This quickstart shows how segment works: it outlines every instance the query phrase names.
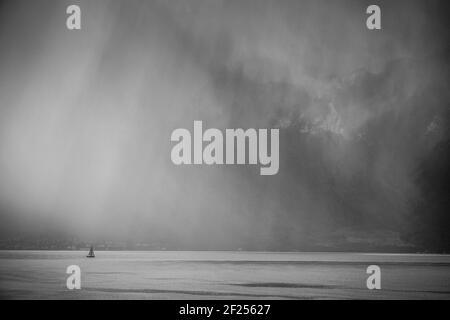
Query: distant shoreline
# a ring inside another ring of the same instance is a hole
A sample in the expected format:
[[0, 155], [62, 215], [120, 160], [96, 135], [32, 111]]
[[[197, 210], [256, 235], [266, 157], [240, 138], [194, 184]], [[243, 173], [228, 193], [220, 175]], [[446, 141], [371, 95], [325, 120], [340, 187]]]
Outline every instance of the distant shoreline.
[[[398, 256], [405, 255], [403, 256], [413, 255], [436, 256], [450, 256], [450, 253], [422, 252], [391, 252], [369, 251], [272, 251], [250, 250], [188, 250], [184, 249], [174, 250], [162, 250], [158, 249], [152, 250], [115, 249], [113, 250], [95, 249], [95, 252], [220, 252], [263, 253], [278, 254], [276, 253], [284, 254], [294, 254], [298, 253], [305, 254], [355, 254], [378, 255], [389, 255]], [[76, 249], [72, 250], [68, 249], [0, 249], [0, 252], [15, 251], [24, 251], [34, 252], [38, 251], [57, 252], [82, 252], [89, 251], [89, 247], [85, 249]]]

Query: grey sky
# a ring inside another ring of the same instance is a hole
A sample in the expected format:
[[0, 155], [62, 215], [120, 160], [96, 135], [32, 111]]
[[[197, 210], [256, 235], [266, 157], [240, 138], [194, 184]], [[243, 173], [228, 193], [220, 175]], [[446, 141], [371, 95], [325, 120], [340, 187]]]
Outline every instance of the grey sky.
[[[141, 239], [215, 248], [234, 247], [291, 249], [338, 241], [402, 245], [409, 243], [404, 237], [411, 229], [413, 205], [423, 195], [414, 174], [436, 145], [448, 138], [449, 73], [448, 68], [448, 29], [442, 1], [376, 1], [382, 9], [382, 31], [369, 31], [365, 26], [365, 8], [374, 1], [189, 1], [77, 1], [82, 11], [82, 31], [68, 31], [65, 27], [65, 9], [72, 1], [4, 1], [0, 10], [0, 212], [5, 235], [46, 228], [83, 237], [103, 236], [107, 238]], [[220, 128], [280, 128], [280, 170], [278, 175], [260, 177], [258, 166], [238, 167], [175, 167], [170, 160], [170, 132], [181, 127], [191, 129], [194, 120], [202, 120], [206, 126]]]

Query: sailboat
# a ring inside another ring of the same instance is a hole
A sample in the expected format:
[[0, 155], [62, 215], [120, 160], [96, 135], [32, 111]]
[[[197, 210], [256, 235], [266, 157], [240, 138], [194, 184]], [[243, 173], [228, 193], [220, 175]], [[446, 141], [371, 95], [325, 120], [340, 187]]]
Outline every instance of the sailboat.
[[90, 250], [87, 256], [87, 258], [95, 258], [94, 250], [92, 245], [91, 244]]

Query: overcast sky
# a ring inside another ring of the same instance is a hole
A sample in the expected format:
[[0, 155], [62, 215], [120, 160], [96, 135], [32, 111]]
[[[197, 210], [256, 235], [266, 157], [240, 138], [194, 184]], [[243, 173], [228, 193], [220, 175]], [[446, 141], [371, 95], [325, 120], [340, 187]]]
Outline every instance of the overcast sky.
[[[428, 157], [435, 146], [448, 138], [449, 74], [448, 22], [442, 1], [231, 1], [221, 0], [154, 1], [7, 1], [0, 4], [0, 214], [2, 237], [52, 231], [87, 238], [146, 240], [189, 245], [195, 248], [268, 248], [289, 250], [311, 245], [328, 245], [342, 241], [348, 243], [407, 245], [404, 235], [414, 229], [413, 204], [424, 195], [414, 176], [422, 161]], [[170, 158], [170, 135], [175, 128], [193, 128], [193, 120], [203, 120], [205, 128], [280, 128], [280, 170], [276, 176], [259, 176], [259, 166], [174, 166]], [[66, 30], [66, 6], [79, 3], [82, 13], [82, 31]], [[366, 28], [366, 7], [378, 3], [382, 11], [382, 30], [371, 31]]]

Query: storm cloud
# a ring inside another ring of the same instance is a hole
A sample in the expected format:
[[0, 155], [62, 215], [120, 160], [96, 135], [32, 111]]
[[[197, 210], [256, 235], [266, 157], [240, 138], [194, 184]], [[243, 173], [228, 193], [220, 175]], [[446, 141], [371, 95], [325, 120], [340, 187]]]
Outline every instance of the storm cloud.
[[[445, 174], [432, 159], [448, 156], [450, 90], [448, 26], [445, 1], [376, 1], [382, 11], [382, 30], [367, 30], [365, 9], [374, 1], [227, 1], [223, 0], [157, 1], [111, 1], [77, 1], [82, 11], [82, 30], [70, 31], [65, 28], [66, 10], [71, 1], [9, 1], [2, 3], [0, 11], [0, 215], [3, 238], [29, 234], [58, 233], [92, 239], [114, 239], [156, 242], [172, 248], [285, 250], [326, 249], [368, 250], [375, 247], [418, 248], [435, 251], [448, 249], [448, 238], [442, 236], [449, 225], [444, 213], [447, 201], [428, 210], [430, 203], [438, 203], [446, 195], [426, 192], [448, 185], [448, 174], [438, 187], [430, 169]], [[202, 120], [207, 128], [280, 128], [280, 170], [276, 176], [260, 176], [257, 166], [174, 166], [170, 159], [170, 133], [177, 128], [192, 128], [193, 120]]]

